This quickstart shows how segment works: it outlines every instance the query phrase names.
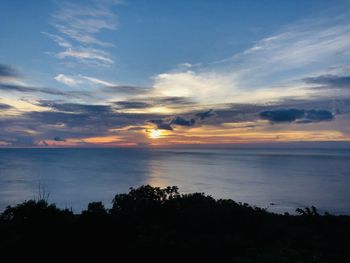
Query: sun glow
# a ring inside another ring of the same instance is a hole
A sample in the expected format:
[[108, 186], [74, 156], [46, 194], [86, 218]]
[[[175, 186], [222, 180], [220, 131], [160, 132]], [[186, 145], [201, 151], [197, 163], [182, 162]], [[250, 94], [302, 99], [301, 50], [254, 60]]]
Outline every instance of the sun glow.
[[161, 130], [159, 130], [153, 129], [155, 130], [151, 130], [150, 133], [150, 138], [155, 139], [157, 139], [161, 137], [162, 135], [162, 134]]

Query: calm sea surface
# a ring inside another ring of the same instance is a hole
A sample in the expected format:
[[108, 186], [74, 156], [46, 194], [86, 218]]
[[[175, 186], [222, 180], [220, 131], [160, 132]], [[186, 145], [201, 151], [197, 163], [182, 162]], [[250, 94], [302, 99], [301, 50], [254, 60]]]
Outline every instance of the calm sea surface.
[[236, 201], [244, 202], [266, 208], [270, 211], [281, 212], [293, 212], [295, 208], [314, 205], [323, 211], [340, 214], [350, 214], [350, 150], [337, 149], [192, 149], [0, 149], [0, 212], [8, 205], [13, 205], [24, 200], [38, 197], [39, 185], [50, 193], [49, 201], [54, 202], [60, 207], [67, 207], [77, 211], [84, 209], [89, 201], [103, 201], [108, 207], [116, 193], [127, 192], [128, 188], [148, 184], [155, 186], [178, 185], [182, 193], [200, 191], [218, 198], [230, 198]]

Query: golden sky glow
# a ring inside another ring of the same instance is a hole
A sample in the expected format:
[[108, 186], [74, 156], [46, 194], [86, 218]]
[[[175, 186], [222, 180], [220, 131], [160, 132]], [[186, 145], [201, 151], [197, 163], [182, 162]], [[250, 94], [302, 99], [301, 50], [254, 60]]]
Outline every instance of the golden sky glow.
[[120, 137], [116, 136], [103, 136], [99, 137], [91, 137], [82, 139], [83, 143], [84, 142], [95, 144], [99, 144], [112, 143], [116, 142], [121, 141]]
[[[170, 131], [166, 130], [145, 128], [146, 129], [136, 129], [132, 126], [117, 129], [123, 132], [118, 136], [112, 135], [108, 136], [92, 137], [79, 139], [75, 138], [68, 139], [63, 142], [47, 141], [50, 145], [57, 146], [76, 146], [82, 143], [87, 143], [96, 145], [115, 146], [121, 146], [132, 147], [140, 145], [158, 146], [187, 145], [200, 144], [198, 145], [213, 144], [221, 145], [224, 144], [260, 143], [283, 142], [311, 142], [334, 141], [350, 141], [350, 136], [335, 130], [282, 130], [267, 130], [269, 124], [263, 121], [256, 124], [262, 125], [258, 128], [246, 128], [253, 123], [249, 123], [242, 124], [227, 123], [221, 127], [204, 125], [200, 127], [196, 127], [188, 129], [184, 128], [180, 128]], [[131, 135], [128, 130], [133, 130]], [[114, 129], [112, 132], [116, 132]]]

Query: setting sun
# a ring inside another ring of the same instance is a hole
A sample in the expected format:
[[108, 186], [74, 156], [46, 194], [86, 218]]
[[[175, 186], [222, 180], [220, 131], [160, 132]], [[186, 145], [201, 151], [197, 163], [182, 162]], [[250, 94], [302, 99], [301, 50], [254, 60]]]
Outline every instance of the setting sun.
[[160, 138], [162, 134], [161, 131], [162, 130], [151, 130], [150, 133], [150, 138], [155, 139]]

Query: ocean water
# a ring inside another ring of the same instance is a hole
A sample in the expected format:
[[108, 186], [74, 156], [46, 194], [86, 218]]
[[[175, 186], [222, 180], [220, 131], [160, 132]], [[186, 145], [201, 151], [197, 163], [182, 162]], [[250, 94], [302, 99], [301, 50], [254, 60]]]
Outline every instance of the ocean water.
[[47, 149], [0, 149], [0, 212], [8, 205], [13, 205], [29, 199], [38, 197], [39, 187], [50, 194], [49, 201], [54, 202], [61, 208], [68, 207], [79, 213], [91, 201], [103, 201], [108, 208], [115, 194], [128, 191], [129, 187], [135, 187], [145, 184], [156, 186], [177, 185], [182, 193], [195, 192], [203, 192], [217, 198], [230, 198], [238, 202], [243, 202], [262, 207], [274, 212], [293, 212], [296, 208], [314, 205], [322, 212], [326, 211], [337, 214], [350, 214], [350, 150], [342, 149]]

